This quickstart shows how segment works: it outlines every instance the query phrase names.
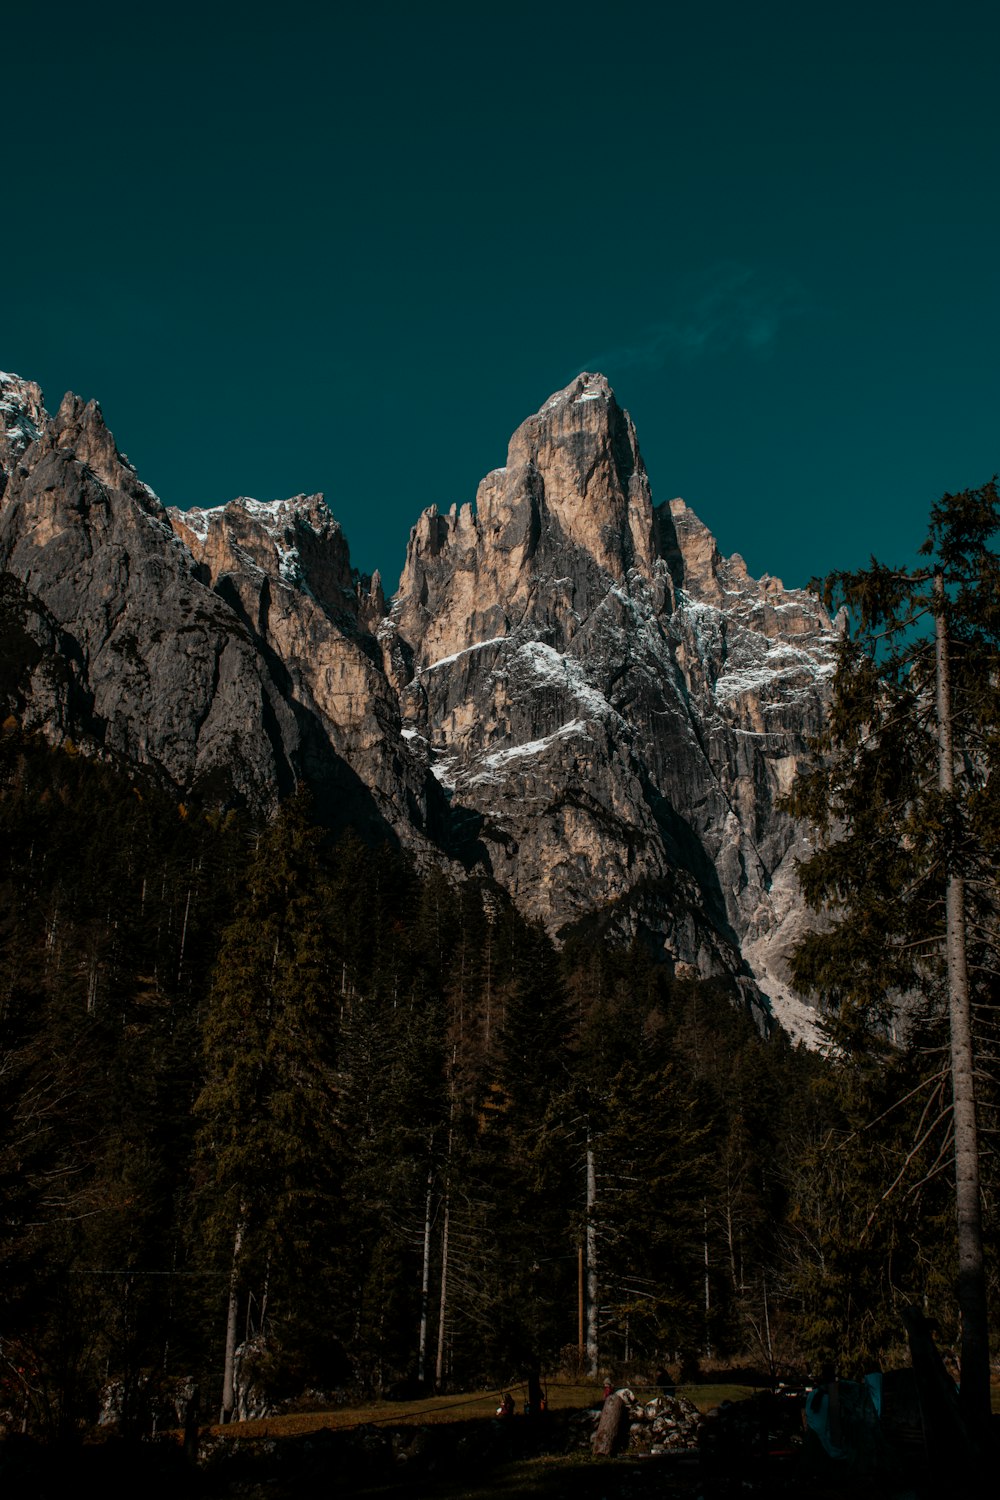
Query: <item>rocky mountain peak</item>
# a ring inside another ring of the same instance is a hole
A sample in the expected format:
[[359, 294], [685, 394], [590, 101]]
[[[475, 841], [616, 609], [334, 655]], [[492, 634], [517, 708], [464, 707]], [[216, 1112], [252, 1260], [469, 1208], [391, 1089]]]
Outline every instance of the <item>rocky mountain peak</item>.
[[754, 976], [785, 1001], [784, 938], [797, 830], [777, 805], [824, 714], [838, 636], [818, 599], [766, 576], [754, 580], [740, 555], [723, 556], [713, 535], [681, 499], [654, 508], [633, 425], [602, 375], [583, 374], [547, 400], [511, 437], [506, 466], [485, 476], [473, 507], [424, 513], [414, 528], [398, 594], [379, 640], [399, 692], [404, 731], [450, 799], [457, 824], [478, 831], [481, 856], [523, 908], [560, 932], [600, 907], [623, 933], [650, 932], [683, 971]]
[[652, 560], [652, 510], [648, 481], [631, 419], [619, 405], [604, 375], [584, 373], [551, 397], [515, 431], [509, 445], [506, 473], [534, 472], [542, 478], [539, 502], [568, 543], [589, 554], [600, 569], [618, 580], [633, 566], [649, 567]]
[[678, 577], [686, 604], [707, 606], [738, 620], [758, 634], [773, 640], [794, 637], [814, 637], [822, 658], [828, 657], [833, 641], [847, 625], [845, 616], [832, 621], [818, 596], [804, 589], [786, 589], [781, 579], [767, 574], [754, 579], [740, 553], [723, 556], [713, 534], [681, 498], [668, 502], [679, 567]]
[[651, 576], [655, 563], [654, 519], [648, 481], [632, 422], [602, 374], [583, 374], [548, 399], [510, 438], [506, 465], [489, 473], [479, 485], [474, 508], [467, 504], [441, 515], [435, 506], [424, 512], [412, 532], [391, 619], [424, 663], [468, 649], [484, 639], [504, 635], [529, 618], [542, 624], [556, 644], [567, 645], [612, 583], [623, 584], [634, 567]]
[[[139, 478], [127, 455], [119, 450], [96, 399], [86, 402], [72, 392], [66, 394], [53, 416], [46, 411], [41, 388], [34, 382], [0, 372], [0, 498], [4, 493], [22, 458], [33, 467], [63, 477], [69, 465], [73, 472], [87, 477], [88, 483], [80, 487], [80, 495], [92, 496], [100, 509], [110, 492], [120, 493], [162, 528], [167, 528], [166, 512], [154, 491]], [[49, 486], [56, 512], [66, 499], [55, 482]], [[28, 448], [37, 445], [29, 460]]]
[[106, 424], [99, 403], [95, 400], [86, 402], [72, 393], [67, 393], [43, 435], [46, 446], [71, 453], [77, 462], [84, 465], [106, 485], [120, 487], [123, 467], [128, 462], [119, 452], [112, 434]]
[[359, 613], [384, 605], [381, 589], [355, 580], [343, 534], [319, 494], [266, 503], [244, 498], [210, 511], [166, 512], [118, 449], [97, 404], [69, 395], [15, 463], [0, 512], [0, 552], [9, 628], [21, 643], [12, 678], [0, 677], [0, 709], [60, 740], [68, 734], [90, 751], [153, 767], [176, 786], [266, 810], [301, 781], [309, 782], [325, 815], [374, 833], [423, 842], [416, 825], [427, 816], [425, 792], [437, 793], [401, 738], [397, 705]]

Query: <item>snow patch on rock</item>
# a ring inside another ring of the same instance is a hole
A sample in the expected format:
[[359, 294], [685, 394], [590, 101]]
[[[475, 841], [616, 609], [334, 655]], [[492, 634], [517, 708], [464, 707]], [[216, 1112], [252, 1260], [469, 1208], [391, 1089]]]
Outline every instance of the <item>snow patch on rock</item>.
[[561, 654], [541, 641], [530, 641], [521, 646], [510, 661], [509, 670], [514, 675], [523, 672], [532, 688], [553, 688], [567, 693], [595, 720], [618, 719], [617, 714], [607, 699], [589, 680], [580, 662], [569, 656]]
[[30, 444], [37, 440], [47, 416], [41, 401], [41, 393], [37, 385], [11, 373], [0, 371], [0, 467], [5, 468], [17, 460]]
[[422, 668], [422, 673], [429, 673], [451, 665], [466, 656], [484, 649], [505, 644], [508, 638], [501, 635], [482, 642], [475, 643], [459, 651], [438, 659]]
[[556, 742], [579, 735], [588, 736], [588, 724], [582, 720], [572, 720], [543, 738], [493, 751], [481, 757], [479, 764], [483, 769], [466, 778], [471, 786], [499, 780], [497, 775], [515, 762], [544, 755]]

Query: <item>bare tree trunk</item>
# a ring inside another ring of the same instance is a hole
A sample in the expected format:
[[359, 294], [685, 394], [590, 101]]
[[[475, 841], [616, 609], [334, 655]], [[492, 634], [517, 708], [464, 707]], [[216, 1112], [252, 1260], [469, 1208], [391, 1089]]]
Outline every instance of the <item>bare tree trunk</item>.
[[732, 1283], [734, 1288], [738, 1286], [735, 1246], [735, 1235], [732, 1202], [732, 1185], [730, 1168], [727, 1164], [726, 1177], [725, 1226], [725, 1231], [729, 1257]]
[[182, 974], [188, 927], [192, 893], [191, 886], [188, 887], [179, 951], [177, 975], [177, 983], [180, 984]]
[[426, 1372], [431, 1246], [433, 1167], [429, 1165], [426, 1190], [421, 1293], [421, 1306], [419, 1332], [418, 1363], [417, 1375], [421, 1386], [425, 1382]]
[[605, 1401], [593, 1443], [593, 1453], [598, 1456], [611, 1456], [622, 1444], [622, 1428], [627, 1424], [627, 1407], [619, 1394], [610, 1394]]
[[710, 1285], [710, 1270], [708, 1226], [707, 1201], [703, 1201], [704, 1231], [704, 1299], [705, 1321], [705, 1358], [710, 1358], [712, 1352], [710, 1330], [711, 1304]]
[[584, 1275], [584, 1249], [582, 1243], [577, 1248], [578, 1275], [577, 1280], [578, 1303], [577, 1316], [578, 1338], [577, 1360], [579, 1368], [582, 1372], [584, 1358], [585, 1344], [584, 1324], [585, 1312]]
[[591, 1138], [588, 1130], [586, 1153], [586, 1344], [588, 1374], [592, 1378], [597, 1377], [599, 1357], [598, 1330], [598, 1280], [596, 1206], [597, 1195], [595, 1157]]
[[219, 1421], [224, 1424], [231, 1420], [234, 1407], [234, 1378], [238, 1307], [238, 1289], [237, 1285], [238, 1265], [243, 1235], [243, 1222], [239, 1221], [235, 1233], [230, 1278], [222, 1403]]
[[767, 1277], [765, 1272], [762, 1279], [763, 1307], [763, 1317], [768, 1361], [769, 1375], [773, 1382], [775, 1374], [775, 1369], [770, 1325], [767, 1286]]
[[447, 1291], [450, 1201], [449, 1189], [446, 1185], [444, 1204], [442, 1236], [440, 1290], [440, 1298], [435, 1375], [435, 1388], [440, 1391], [443, 1383], [446, 1329]]
[[259, 1323], [259, 1332], [266, 1337], [265, 1324], [269, 1293], [271, 1254], [269, 1250], [268, 1252], [265, 1269], [265, 1274], [260, 1304]]
[[[457, 1062], [458, 1044], [453, 1042], [451, 1062], [449, 1072], [449, 1120], [444, 1172], [443, 1199], [443, 1214], [437, 1345], [435, 1367], [435, 1389], [440, 1392], [443, 1384], [446, 1340], [449, 1254], [451, 1158], [453, 1145], [453, 1123], [455, 1103], [455, 1091], [454, 1076]], [[464, 963], [464, 938], [463, 934], [463, 967]]]
[[[971, 1431], [984, 1437], [990, 1420], [988, 1316], [984, 1260], [971, 1008], [966, 957], [965, 889], [963, 876], [952, 867], [948, 873], [946, 899], [947, 926], [946, 955], [949, 999], [958, 1259], [958, 1300], [962, 1320], [961, 1343], [961, 1407]], [[946, 795], [954, 791], [954, 754], [948, 642], [943, 573], [935, 575], [936, 615], [936, 666], [939, 790]]]

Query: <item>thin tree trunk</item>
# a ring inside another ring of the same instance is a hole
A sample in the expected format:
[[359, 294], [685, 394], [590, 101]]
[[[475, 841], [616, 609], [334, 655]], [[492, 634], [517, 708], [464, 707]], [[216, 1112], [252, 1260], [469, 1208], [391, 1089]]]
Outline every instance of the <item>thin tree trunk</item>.
[[224, 1367], [223, 1395], [219, 1421], [221, 1426], [231, 1420], [234, 1407], [234, 1379], [238, 1308], [238, 1289], [237, 1285], [238, 1265], [243, 1235], [243, 1222], [239, 1221], [235, 1231], [230, 1280]]
[[711, 1357], [710, 1319], [711, 1311], [710, 1278], [707, 1201], [703, 1201], [704, 1231], [704, 1299], [705, 1321], [705, 1358]]
[[190, 885], [188, 888], [180, 942], [177, 975], [177, 984], [180, 984], [182, 974], [192, 894]]
[[775, 1371], [769, 1314], [767, 1287], [767, 1277], [765, 1272], [762, 1278], [763, 1310], [764, 1326], [768, 1361], [769, 1375], [773, 1382]]
[[587, 1265], [586, 1288], [586, 1346], [588, 1373], [591, 1379], [597, 1377], [599, 1357], [598, 1330], [598, 1281], [596, 1203], [597, 1198], [595, 1156], [590, 1135], [588, 1130], [586, 1153], [586, 1258]]
[[429, 1166], [426, 1189], [423, 1252], [418, 1358], [418, 1380], [422, 1386], [426, 1378], [426, 1365], [429, 1301], [432, 1211], [433, 1166]]
[[582, 1243], [578, 1247], [577, 1253], [578, 1269], [578, 1281], [577, 1285], [578, 1295], [577, 1323], [578, 1329], [578, 1350], [577, 1355], [579, 1368], [582, 1372], [585, 1346], [584, 1321], [585, 1311], [584, 1272], [584, 1249]]
[[259, 1325], [258, 1332], [266, 1338], [265, 1327], [269, 1293], [271, 1254], [269, 1249], [266, 1262], [265, 1274], [260, 1304]]
[[449, 1254], [450, 1191], [451, 1158], [453, 1143], [453, 1123], [455, 1099], [454, 1072], [457, 1060], [457, 1044], [453, 1044], [449, 1081], [449, 1124], [444, 1169], [443, 1200], [443, 1214], [437, 1343], [435, 1366], [435, 1389], [440, 1392], [443, 1382], [445, 1356]]
[[[946, 954], [949, 999], [958, 1259], [958, 1300], [961, 1313], [961, 1406], [971, 1431], [983, 1437], [990, 1420], [988, 1316], [983, 1243], [971, 1009], [966, 956], [965, 890], [963, 876], [952, 867], [948, 873], [946, 900], [947, 927]], [[940, 791], [947, 795], [954, 791], [954, 755], [948, 642], [943, 573], [935, 575], [936, 615], [936, 693]]]
[[435, 1375], [435, 1388], [440, 1392], [443, 1382], [446, 1332], [447, 1288], [449, 1240], [450, 1194], [446, 1184], [444, 1202], [441, 1256], [440, 1296]]

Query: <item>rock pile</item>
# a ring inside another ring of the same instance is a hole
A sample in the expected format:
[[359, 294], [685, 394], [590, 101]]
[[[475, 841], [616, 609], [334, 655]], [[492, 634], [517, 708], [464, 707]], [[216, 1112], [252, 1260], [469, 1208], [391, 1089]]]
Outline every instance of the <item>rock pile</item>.
[[[607, 1398], [603, 1406], [580, 1413], [571, 1421], [572, 1447], [658, 1456], [671, 1451], [697, 1449], [703, 1416], [692, 1402], [680, 1397], [657, 1396], [646, 1401], [639, 1401], [629, 1388], [621, 1388]], [[614, 1430], [607, 1448], [599, 1441], [599, 1433], [605, 1437], [612, 1425]]]
[[678, 1448], [698, 1448], [700, 1426], [703, 1421], [702, 1414], [692, 1402], [679, 1397], [660, 1396], [645, 1403], [634, 1403], [629, 1409], [629, 1429], [628, 1446], [631, 1451], [646, 1452], [656, 1455]]

